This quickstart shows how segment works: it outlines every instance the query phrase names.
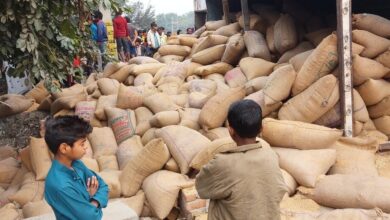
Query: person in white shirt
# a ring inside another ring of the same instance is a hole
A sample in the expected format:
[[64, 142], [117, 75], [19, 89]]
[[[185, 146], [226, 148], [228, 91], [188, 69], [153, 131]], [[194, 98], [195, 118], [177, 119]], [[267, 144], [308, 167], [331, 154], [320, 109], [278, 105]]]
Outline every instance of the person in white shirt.
[[151, 23], [151, 28], [148, 32], [147, 37], [147, 41], [150, 52], [149, 51], [149, 56], [153, 56], [157, 51], [161, 45], [161, 40], [160, 36], [157, 31], [157, 24], [154, 22]]

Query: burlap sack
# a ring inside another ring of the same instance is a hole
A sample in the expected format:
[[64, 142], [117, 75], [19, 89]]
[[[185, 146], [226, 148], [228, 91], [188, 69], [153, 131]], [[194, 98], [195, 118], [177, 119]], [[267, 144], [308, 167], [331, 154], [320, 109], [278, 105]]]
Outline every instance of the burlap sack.
[[84, 156], [81, 160], [87, 168], [95, 172], [96, 173], [100, 172], [99, 165], [96, 159], [88, 158]]
[[0, 160], [6, 159], [10, 157], [16, 158], [18, 154], [18, 151], [11, 146], [9, 145], [5, 145], [1, 147], [0, 148]]
[[143, 145], [146, 145], [147, 144], [152, 140], [156, 138], [157, 138], [155, 134], [155, 131], [158, 129], [156, 128], [151, 128], [147, 130], [143, 135], [141, 139]]
[[324, 114], [328, 111], [338, 102], [339, 98], [339, 88], [338, 81], [336, 77], [332, 75], [328, 75], [323, 77], [317, 81], [307, 89], [298, 95], [290, 99], [283, 105], [278, 114], [279, 119], [284, 120], [292, 120], [306, 122], [311, 123], [318, 119]]
[[232, 65], [236, 65], [239, 61], [241, 57], [245, 50], [245, 44], [244, 39], [242, 34], [237, 34], [230, 37], [228, 42], [226, 45], [226, 50], [225, 50], [221, 59], [222, 62], [228, 63]]
[[206, 31], [206, 27], [204, 24], [203, 26], [197, 29], [193, 34], [195, 36], [198, 38], [199, 38], [202, 33]]
[[109, 170], [111, 171], [103, 171], [99, 173], [99, 175], [104, 181], [108, 186], [109, 190], [109, 198], [119, 198], [121, 194], [121, 184], [119, 180], [119, 176], [121, 175], [121, 171], [115, 171]]
[[246, 77], [241, 70], [241, 68], [237, 67], [227, 72], [224, 77], [227, 83], [231, 88], [240, 87], [244, 86], [247, 81], [247, 79]]
[[370, 119], [366, 106], [362, 98], [358, 92], [354, 89], [353, 92], [353, 114], [354, 120], [356, 120], [362, 122], [368, 122]]
[[353, 14], [352, 17], [352, 24], [354, 28], [365, 30], [375, 34], [383, 37], [388, 38], [390, 37], [390, 27], [389, 29], [390, 22], [389, 20], [383, 17], [381, 17], [377, 15], [365, 13], [361, 13], [363, 14]]
[[94, 127], [92, 133], [88, 135], [88, 139], [91, 144], [94, 153], [94, 157], [97, 158], [100, 156], [107, 155], [115, 155], [118, 147], [115, 138], [115, 136], [111, 128], [107, 127], [104, 127], [100, 128]]
[[310, 32], [304, 35], [304, 38], [310, 41], [313, 45], [318, 46], [324, 38], [325, 38], [331, 34], [332, 34], [333, 29], [329, 28], [323, 28], [325, 29], [321, 29], [311, 32]]
[[289, 61], [290, 59], [298, 54], [308, 51], [313, 49], [313, 45], [309, 42], [305, 41], [303, 41], [294, 48], [285, 52], [279, 59], [277, 63], [279, 64], [284, 63], [290, 62]]
[[76, 84], [68, 88], [62, 89], [58, 91], [51, 94], [51, 95], [54, 101], [55, 100], [62, 97], [77, 95], [81, 93], [85, 90], [85, 87], [83, 85], [79, 84]]
[[119, 82], [124, 82], [128, 77], [132, 71], [132, 70], [136, 65], [134, 64], [130, 64], [132, 65], [126, 65], [122, 67], [117, 71], [109, 76], [108, 78], [117, 80]]
[[370, 32], [363, 30], [353, 30], [352, 33], [353, 41], [363, 46], [364, 48], [363, 53], [362, 51], [361, 56], [369, 58], [374, 58], [383, 53], [390, 47], [390, 40], [387, 39], [376, 35]]
[[214, 158], [214, 156], [220, 152], [230, 149], [236, 146], [236, 143], [229, 137], [225, 137], [227, 138], [223, 138], [217, 139], [208, 144], [207, 146], [198, 153], [196, 155], [192, 160], [190, 166], [191, 167], [197, 170], [199, 170], [205, 165], [212, 159]]
[[[155, 75], [158, 71], [161, 68], [167, 65], [163, 63], [145, 63], [147, 64], [142, 64], [134, 66], [131, 73], [132, 74], [137, 76], [143, 73], [149, 73], [153, 75]], [[166, 45], [162, 47], [170, 46], [171, 45]], [[173, 45], [176, 46], [178, 45]], [[161, 50], [162, 46], [160, 49]]]
[[266, 31], [266, 39], [267, 45], [271, 53], [275, 53], [277, 52], [275, 47], [274, 38], [274, 27], [272, 24], [270, 27], [269, 25]]
[[114, 95], [118, 93], [119, 86], [120, 84], [117, 80], [113, 79], [106, 78], [102, 78], [97, 81], [99, 88], [100, 92], [104, 95]]
[[148, 108], [144, 107], [140, 107], [135, 110], [136, 120], [137, 121], [136, 134], [142, 136], [147, 130], [151, 128], [149, 121], [153, 116], [153, 114]]
[[320, 117], [320, 118], [313, 122], [315, 124], [328, 127], [331, 128], [339, 128], [342, 122], [341, 115], [341, 111], [340, 102], [337, 102], [336, 105]]
[[117, 71], [122, 67], [126, 65], [126, 63], [122, 62], [117, 63], [109, 62], [105, 67], [103, 71], [103, 72], [102, 78], [105, 78], [109, 76]]
[[[154, 83], [153, 82], [154, 76], [152, 74], [148, 73], [142, 73], [138, 75], [137, 75], [134, 80], [134, 86], [150, 85]], [[159, 71], [164, 68], [164, 67], [159, 70]]]
[[40, 200], [42, 201], [31, 202], [27, 203], [23, 208], [22, 210], [24, 219], [35, 217], [36, 217], [48, 214], [54, 215], [54, 212], [50, 205], [44, 200]]
[[385, 212], [390, 212], [390, 200], [383, 198], [390, 193], [389, 188], [390, 181], [388, 178], [367, 176], [363, 175], [349, 175], [337, 174], [335, 175], [331, 175], [325, 176], [319, 179], [314, 190], [310, 190], [302, 189], [308, 196], [318, 203], [322, 205], [334, 208], [365, 208], [363, 209], [379, 208]]
[[390, 137], [390, 116], [387, 115], [373, 120], [376, 128], [381, 132]]
[[[167, 44], [170, 45], [180, 45], [180, 40], [177, 38], [171, 38], [167, 40]], [[152, 57], [155, 58], [155, 56]]]
[[169, 171], [161, 170], [147, 177], [142, 185], [142, 189], [144, 190], [146, 197], [153, 211], [159, 219], [165, 219], [169, 214], [173, 207], [174, 207], [179, 194], [180, 189], [190, 186], [194, 184], [193, 182], [189, 180], [187, 176]]
[[241, 28], [238, 22], [223, 26], [217, 29], [213, 34], [218, 35], [227, 36], [225, 37], [230, 37], [240, 32]]
[[266, 105], [265, 102], [265, 97], [263, 89], [253, 93], [245, 97], [244, 99], [249, 99], [254, 101], [261, 107], [262, 111], [262, 116], [264, 117], [268, 115], [272, 112], [275, 111], [281, 107], [283, 103], [282, 102], [278, 102], [274, 104], [270, 105]]
[[36, 180], [44, 180], [46, 177], [47, 173], [48, 173], [52, 163], [48, 146], [47, 146], [45, 141], [44, 138], [38, 138], [30, 137], [30, 143], [29, 141], [31, 163], [33, 170], [36, 176]]
[[198, 38], [194, 36], [188, 36], [182, 35], [184, 36], [179, 36], [180, 45], [184, 46], [193, 47], [193, 45], [197, 42]]
[[211, 129], [207, 131], [206, 131], [204, 135], [212, 141], [223, 138], [227, 138], [230, 137], [229, 130], [228, 132], [228, 128], [224, 127], [220, 127], [218, 128]]
[[44, 193], [44, 181], [38, 181], [34, 180], [36, 179], [33, 173], [29, 172], [24, 175], [22, 182], [21, 188], [13, 195], [8, 197], [10, 201], [15, 202], [22, 206], [23, 206], [29, 202], [41, 201], [43, 199]]
[[160, 128], [163, 127], [171, 125], [176, 125], [180, 123], [180, 116], [178, 111], [163, 111], [156, 114], [151, 118], [149, 122], [152, 127]]
[[121, 143], [118, 148], [116, 155], [120, 170], [123, 170], [127, 163], [133, 158], [142, 150], [143, 146], [141, 139], [141, 137], [137, 135], [134, 135], [134, 136]]
[[172, 158], [171, 157], [165, 165], [164, 164], [164, 169], [172, 172], [179, 173], [180, 173], [180, 169], [176, 161]]
[[321, 126], [312, 124], [295, 121], [274, 120], [274, 119], [267, 118], [263, 120], [263, 124], [262, 135], [263, 139], [273, 146], [289, 148], [293, 148], [305, 150], [310, 149], [322, 149], [330, 147], [333, 143], [341, 137], [342, 131]]
[[274, 29], [274, 41], [275, 47], [280, 54], [282, 54], [287, 51], [294, 48], [297, 44], [298, 42], [298, 38], [294, 20], [290, 15], [286, 14], [282, 15], [281, 16], [275, 24]]
[[224, 53], [226, 46], [227, 45], [222, 44], [221, 45], [217, 45], [203, 50], [196, 53], [192, 56], [192, 61], [203, 65], [208, 65], [220, 60], [221, 60], [222, 57]]
[[189, 94], [180, 94], [176, 95], [170, 95], [171, 99], [173, 100], [175, 104], [183, 108], [187, 106], [188, 106], [188, 104]]
[[150, 109], [153, 113], [157, 113], [163, 111], [170, 111], [179, 109], [179, 108], [167, 94], [163, 93], [158, 93], [154, 94], [145, 98], [144, 101], [144, 105]]
[[298, 186], [298, 185], [293, 176], [283, 169], [281, 169], [281, 172], [285, 183], [287, 188], [287, 192], [289, 196], [290, 196], [294, 195]]
[[50, 94], [48, 90], [46, 88], [44, 84], [44, 81], [40, 81], [34, 88], [25, 94], [26, 97], [29, 98], [33, 99], [39, 104]]
[[108, 107], [104, 109], [108, 119], [108, 124], [112, 129], [114, 133], [116, 140], [117, 143], [119, 144], [131, 137], [135, 134], [136, 126], [136, 121], [135, 114], [133, 110], [123, 110], [118, 108], [114, 108]]
[[193, 55], [199, 52], [208, 48], [223, 44], [226, 44], [229, 38], [225, 36], [219, 35], [211, 35], [201, 39], [199, 39], [199, 40], [193, 47], [189, 56], [192, 57], [192, 55]]
[[264, 88], [267, 82], [268, 78], [268, 76], [260, 76], [246, 82], [245, 85], [246, 95], [249, 95], [260, 90]]
[[166, 94], [171, 96], [172, 95], [178, 95], [180, 91], [181, 85], [181, 83], [177, 82], [167, 82], [169, 83], [165, 83], [158, 86], [158, 91]]
[[236, 87], [238, 88], [233, 88], [221, 93], [219, 93], [208, 100], [204, 106], [200, 114], [199, 118], [199, 122], [205, 130], [216, 128], [221, 126], [225, 120], [227, 116], [229, 106], [234, 102], [243, 99], [245, 95], [245, 91], [243, 87]]
[[265, 96], [265, 104], [268, 105], [272, 105], [281, 101], [282, 101], [288, 97], [289, 97], [291, 89], [292, 86], [296, 76], [296, 72], [291, 64], [282, 67], [278, 69], [269, 75], [267, 82], [263, 89], [263, 92]]
[[0, 96], [0, 118], [20, 113], [25, 111], [33, 105], [34, 101], [33, 99], [27, 98], [25, 96], [13, 94], [5, 94], [7, 95]]
[[139, 93], [137, 92], [133, 89], [127, 87], [122, 84], [121, 84], [119, 88], [117, 99], [116, 107], [123, 109], [133, 109], [133, 110], [143, 105], [143, 96]]
[[129, 60], [129, 64], [136, 64], [140, 65], [138, 64], [153, 63], [158, 63], [158, 61], [157, 60], [147, 56], [136, 56], [138, 57], [134, 57]]
[[158, 51], [162, 56], [169, 55], [176, 55], [185, 57], [189, 55], [191, 51], [191, 47], [178, 45], [162, 45]]
[[300, 185], [308, 187], [314, 187], [317, 179], [321, 175], [326, 174], [330, 168], [336, 161], [336, 150], [332, 149], [303, 150], [292, 149], [284, 148], [279, 148], [275, 147], [271, 148], [279, 155], [279, 164], [281, 168], [285, 170], [294, 177], [294, 178]]
[[122, 172], [120, 176], [120, 180], [122, 195], [127, 197], [135, 195], [141, 187], [142, 183], [146, 177], [155, 172], [161, 169], [168, 160], [169, 160], [170, 156], [167, 146], [164, 143], [162, 139], [154, 139], [147, 144], [136, 156], [127, 163]]
[[11, 203], [7, 203], [1, 208], [0, 209], [0, 214], [4, 219], [15, 220], [22, 219], [22, 217], [18, 210], [18, 209], [15, 204]]
[[[388, 50], [386, 51], [378, 56], [374, 59], [379, 62], [385, 66], [389, 68], [390, 68], [390, 50]], [[389, 78], [389, 75], [385, 76], [388, 78]]]
[[215, 31], [206, 31], [202, 33], [200, 37], [201, 38], [203, 38], [213, 35]]
[[173, 55], [167, 55], [165, 56], [164, 56], [160, 58], [159, 59], [159, 60], [161, 63], [170, 64], [170, 63], [175, 61], [180, 62], [182, 62], [183, 61], [185, 57], [181, 56]]
[[377, 118], [379, 118], [386, 115], [390, 115], [390, 96], [387, 96], [381, 101], [375, 105], [371, 106], [368, 108], [369, 116], [374, 119]]
[[337, 50], [337, 38], [334, 33], [323, 40], [320, 44], [309, 56], [298, 73], [295, 81], [293, 87], [292, 92], [294, 96], [298, 94], [303, 91], [316, 81], [327, 74], [331, 72], [336, 66], [338, 61]]
[[377, 61], [362, 57], [358, 55], [353, 55], [353, 63], [352, 67], [353, 75], [353, 82], [354, 86], [357, 86], [362, 84], [369, 79], [380, 79], [390, 72], [390, 69], [386, 67]]
[[94, 117], [94, 115], [96, 107], [97, 102], [95, 101], [80, 101], [82, 102], [78, 102], [75, 107], [75, 114], [81, 118], [89, 122], [94, 119], [96, 120]]
[[244, 40], [248, 53], [250, 57], [262, 58], [262, 59], [270, 61], [271, 60], [271, 56], [268, 48], [267, 43], [262, 34], [256, 31], [246, 31], [244, 35]]
[[104, 109], [106, 107], [115, 107], [117, 102], [117, 95], [109, 95], [107, 96], [102, 96], [98, 99], [95, 112], [95, 117], [100, 120], [107, 120], [107, 118]]
[[388, 96], [390, 96], [390, 82], [387, 81], [382, 79], [377, 80], [371, 79], [370, 79], [358, 87], [357, 86], [357, 90], [363, 99], [366, 105], [369, 106], [374, 105], [378, 103], [383, 99]]
[[301, 69], [303, 65], [307, 59], [311, 54], [314, 50], [309, 50], [304, 52], [303, 52], [296, 55], [289, 60], [289, 63], [292, 64], [296, 72], [298, 73]]
[[115, 171], [119, 170], [118, 164], [117, 160], [116, 155], [104, 155], [97, 157], [97, 161], [99, 166], [99, 170], [102, 171]]
[[12, 180], [15, 176], [17, 172], [20, 167], [19, 163], [15, 158], [11, 157], [9, 157], [9, 158], [1, 160], [0, 163], [0, 184], [10, 184]]
[[225, 26], [226, 24], [225, 20], [219, 20], [215, 21], [207, 21], [205, 24], [206, 30], [209, 31], [214, 31], [221, 27]]
[[212, 64], [204, 66], [199, 67], [195, 70], [194, 74], [201, 76], [206, 76], [214, 73], [218, 73], [223, 75], [228, 71], [234, 68], [229, 64], [223, 62], [219, 62], [219, 63]]
[[[250, 16], [249, 30], [254, 30], [259, 32], [265, 34], [267, 29], [267, 25], [268, 25], [266, 20], [260, 16], [256, 14], [250, 14], [249, 18]], [[240, 16], [238, 20], [239, 24], [242, 29], [244, 29], [244, 17], [242, 16]]]
[[156, 131], [156, 136], [163, 139], [167, 145], [173, 157], [178, 164], [180, 168], [181, 173], [184, 174], [188, 173], [190, 164], [195, 155], [203, 149], [211, 142], [205, 137], [198, 132], [189, 128], [183, 126], [173, 125], [162, 128]]
[[88, 96], [86, 92], [87, 91], [82, 91], [82, 92], [76, 95], [72, 95], [58, 98], [51, 104], [51, 114], [55, 114], [60, 111], [65, 109], [70, 110], [75, 108], [76, 104], [82, 101], [86, 101]]
[[142, 212], [142, 210], [144, 206], [145, 199], [145, 195], [143, 191], [141, 190], [139, 191], [138, 191], [136, 195], [129, 198], [122, 198], [118, 201], [120, 201], [125, 204], [129, 207], [133, 209], [138, 216], [140, 216]]
[[257, 77], [263, 76], [267, 76], [272, 72], [275, 65], [275, 63], [270, 62], [263, 59], [250, 57], [246, 57], [248, 58], [241, 59], [239, 65], [243, 73], [244, 73], [248, 80], [251, 80]]

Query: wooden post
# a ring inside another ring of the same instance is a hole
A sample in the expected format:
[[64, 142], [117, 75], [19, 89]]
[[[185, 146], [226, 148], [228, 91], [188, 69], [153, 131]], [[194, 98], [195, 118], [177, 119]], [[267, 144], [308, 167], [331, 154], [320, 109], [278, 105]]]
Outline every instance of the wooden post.
[[337, 23], [338, 51], [338, 55], [340, 78], [340, 95], [341, 111], [343, 120], [343, 124], [344, 136], [349, 137], [353, 137], [353, 108], [352, 93], [353, 89], [352, 78], [352, 68], [351, 45], [352, 36], [351, 31], [351, 0], [337, 0]]
[[230, 13], [229, 10], [229, 0], [222, 0], [223, 7], [224, 19], [227, 25], [228, 24], [230, 23], [229, 14]]
[[242, 15], [244, 19], [244, 31], [249, 31], [250, 19], [248, 5], [248, 0], [241, 0]]

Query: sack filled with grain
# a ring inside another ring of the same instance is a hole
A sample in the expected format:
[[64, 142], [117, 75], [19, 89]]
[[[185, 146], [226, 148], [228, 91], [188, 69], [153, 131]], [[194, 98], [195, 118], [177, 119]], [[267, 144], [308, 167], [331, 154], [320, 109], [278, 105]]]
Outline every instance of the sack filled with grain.
[[298, 73], [301, 69], [303, 65], [307, 59], [313, 51], [314, 50], [309, 50], [304, 52], [303, 52], [296, 55], [289, 60], [289, 63], [292, 64], [296, 72]]
[[139, 191], [138, 191], [136, 195], [128, 198], [122, 198], [118, 201], [120, 201], [125, 204], [129, 207], [134, 210], [135, 213], [139, 216], [141, 216], [142, 210], [144, 206], [145, 199], [145, 195], [143, 191], [141, 190]]
[[100, 156], [105, 155], [115, 155], [118, 147], [117, 144], [114, 133], [113, 133], [112, 129], [108, 127], [104, 127], [100, 128], [94, 127], [92, 133], [88, 135], [88, 139], [91, 144], [94, 153], [94, 157], [97, 158]]
[[390, 82], [387, 81], [382, 79], [374, 80], [376, 79], [368, 79], [367, 81], [358, 87], [357, 86], [357, 90], [363, 99], [366, 105], [369, 106], [374, 105], [380, 102], [381, 100], [390, 95]]
[[104, 68], [102, 78], [105, 78], [109, 76], [117, 71], [122, 67], [126, 65], [126, 63], [122, 62], [115, 63], [113, 62], [109, 62]]
[[102, 78], [98, 80], [97, 83], [99, 87], [100, 92], [104, 95], [113, 95], [118, 93], [119, 86], [120, 84], [117, 80], [113, 79], [106, 78]]
[[292, 148], [305, 150], [312, 149], [323, 149], [328, 148], [340, 138], [343, 132], [337, 129], [333, 129], [322, 126], [306, 123], [295, 121], [276, 120], [274, 119], [267, 118], [263, 120], [262, 138], [266, 141], [272, 146], [282, 147], [287, 148]]
[[190, 56], [196, 53], [211, 47], [223, 44], [226, 44], [228, 41], [229, 37], [224, 36], [220, 35], [211, 35], [201, 39], [200, 39], [198, 43], [194, 45], [191, 51], [191, 55]]
[[160, 128], [163, 127], [171, 125], [175, 125], [179, 124], [180, 120], [180, 116], [178, 111], [164, 111], [156, 113], [152, 118], [151, 118], [149, 122], [152, 127]]
[[[331, 128], [339, 128], [342, 122], [341, 115], [341, 109], [340, 102], [337, 102], [336, 105], [320, 117], [320, 118], [313, 122], [315, 124]], [[363, 111], [365, 109], [360, 109], [356, 111], [358, 111], [362, 110]]]
[[369, 116], [374, 119], [379, 118], [386, 115], [390, 115], [390, 96], [387, 96], [378, 103], [368, 108]]
[[121, 143], [118, 147], [117, 153], [116, 154], [118, 162], [119, 168], [120, 170], [124, 170], [123, 169], [128, 162], [129, 161], [133, 158], [142, 150], [143, 146], [140, 136], [136, 135], [134, 135], [134, 136]]
[[241, 28], [238, 22], [223, 26], [217, 29], [213, 34], [218, 35], [220, 35], [230, 37], [240, 32]]
[[100, 176], [108, 186], [109, 190], [109, 198], [119, 198], [121, 194], [121, 185], [119, 179], [119, 177], [121, 173], [120, 171], [115, 171], [111, 170], [109, 171], [103, 171], [99, 173]]
[[390, 20], [387, 19], [383, 17], [377, 15], [365, 13], [361, 13], [363, 14], [353, 14], [352, 17], [352, 24], [354, 28], [365, 30], [375, 34], [383, 37], [388, 38], [390, 37], [390, 27], [389, 29], [390, 24]]
[[72, 95], [58, 98], [51, 104], [51, 110], [50, 108], [51, 114], [55, 114], [60, 111], [64, 109], [70, 110], [75, 108], [76, 104], [82, 101], [86, 101], [88, 96], [88, 95], [85, 90], [80, 93], [76, 95]]
[[324, 38], [325, 38], [331, 34], [333, 30], [330, 28], [326, 28], [318, 30], [305, 34], [305, 39], [309, 40], [313, 45], [318, 46]]
[[107, 116], [108, 124], [112, 129], [114, 133], [116, 141], [119, 144], [126, 140], [130, 138], [135, 134], [136, 126], [136, 121], [135, 114], [133, 110], [124, 110], [117, 108], [108, 107], [104, 109]]
[[34, 101], [34, 99], [26, 98], [25, 96], [13, 94], [5, 94], [7, 95], [0, 96], [0, 118], [20, 113], [25, 111], [33, 105]]
[[367, 108], [362, 98], [358, 92], [354, 89], [353, 90], [353, 119], [362, 122], [368, 122], [370, 119]]
[[158, 63], [158, 61], [157, 60], [147, 56], [136, 56], [138, 57], [134, 57], [129, 60], [129, 64], [137, 64], [154, 63]]
[[275, 47], [280, 54], [282, 54], [287, 51], [294, 48], [297, 44], [298, 42], [298, 38], [294, 20], [290, 15], [286, 14], [283, 15], [282, 14], [276, 23], [275, 22], [274, 29], [274, 41]]
[[153, 114], [148, 108], [144, 107], [140, 107], [135, 110], [135, 112], [137, 125], [136, 128], [136, 134], [142, 136], [147, 130], [151, 128], [149, 121], [153, 116]]
[[149, 96], [144, 99], [144, 105], [150, 109], [153, 113], [157, 113], [163, 111], [169, 111], [174, 110], [172, 111], [179, 109], [179, 106], [174, 103], [173, 101], [167, 94], [163, 93], [156, 93], [154, 94]]
[[271, 113], [277, 110], [281, 107], [283, 103], [282, 102], [278, 102], [274, 104], [270, 105], [266, 105], [265, 102], [265, 95], [263, 90], [259, 90], [259, 91], [253, 93], [244, 98], [247, 99], [249, 99], [254, 101], [261, 107], [262, 111], [262, 115], [263, 117], [267, 116]]
[[191, 36], [179, 35], [180, 46], [181, 45], [190, 47], [194, 47], [192, 46], [197, 42], [198, 38], [194, 36], [190, 35]]
[[104, 108], [109, 107], [115, 107], [117, 102], [117, 95], [109, 95], [107, 96], [100, 96], [97, 102], [96, 107], [95, 113], [95, 117], [100, 120], [107, 120], [106, 114], [105, 113]]
[[[148, 85], [152, 85], [153, 83], [154, 76], [152, 74], [148, 73], [140, 73], [142, 74], [137, 75], [134, 80], [134, 86], [139, 86]], [[163, 69], [162, 67], [161, 69]]]
[[267, 43], [262, 34], [256, 31], [246, 31], [244, 35], [244, 40], [248, 53], [250, 57], [262, 58], [262, 59], [270, 61], [271, 57], [270, 52], [268, 48]]
[[278, 154], [279, 158], [279, 164], [281, 168], [285, 170], [294, 177], [294, 178], [300, 185], [308, 187], [314, 187], [317, 179], [321, 175], [326, 174], [330, 168], [336, 161], [336, 150], [332, 149], [303, 150], [295, 149], [280, 148], [274, 147], [273, 150]]
[[26, 97], [29, 98], [33, 99], [39, 104], [50, 94], [48, 90], [46, 88], [44, 84], [44, 81], [40, 81], [34, 88], [25, 94]]
[[29, 202], [33, 202], [40, 201], [43, 199], [44, 193], [44, 185], [45, 185], [44, 181], [37, 181], [33, 173], [29, 172], [24, 175], [22, 180], [20, 189], [14, 194], [8, 197], [10, 201], [15, 202], [21, 206], [23, 206]]
[[390, 69], [386, 67], [382, 64], [374, 60], [357, 55], [353, 55], [353, 63], [352, 67], [353, 73], [353, 82], [354, 86], [357, 86], [362, 84], [369, 79], [380, 79], [390, 72]]
[[162, 45], [158, 51], [162, 56], [169, 55], [176, 55], [185, 57], [189, 55], [191, 51], [191, 47], [178, 45]]
[[135, 65], [136, 64], [132, 64], [130, 65], [126, 65], [122, 67], [117, 71], [109, 76], [108, 78], [117, 80], [119, 82], [123, 82], [127, 79]]
[[226, 24], [225, 20], [218, 20], [214, 21], [207, 21], [205, 24], [206, 30], [209, 31], [214, 31], [221, 27], [225, 26]]
[[220, 60], [221, 60], [222, 57], [224, 53], [226, 46], [225, 44], [220, 44], [222, 45], [217, 45], [203, 50], [198, 52], [192, 56], [192, 61], [203, 65], [208, 65]]
[[163, 57], [159, 58], [159, 61], [163, 63], [168, 64], [174, 61], [181, 62], [185, 59], [184, 58], [183, 56], [171, 55], [167, 55], [165, 56], [161, 56]]
[[[266, 20], [260, 16], [256, 14], [250, 14], [249, 17], [250, 17], [249, 30], [254, 30], [259, 32], [265, 34], [267, 29], [267, 25], [268, 25]], [[244, 17], [241, 15], [238, 20], [239, 24], [242, 29], [244, 29]]]
[[274, 36], [274, 26], [272, 25], [273, 26], [269, 26], [266, 31], [266, 39], [267, 45], [271, 53], [275, 53], [277, 52], [275, 47]]
[[125, 197], [134, 196], [138, 191], [141, 187], [142, 183], [146, 177], [159, 170], [163, 167], [170, 157], [169, 151], [167, 147], [164, 143], [162, 139], [154, 139], [147, 144], [136, 156], [127, 163], [122, 172], [119, 178], [120, 178], [121, 189], [122, 193]]
[[36, 176], [36, 180], [43, 180], [47, 177], [46, 176], [50, 169], [52, 163], [49, 149], [44, 139], [45, 138], [38, 138], [30, 137], [30, 143], [29, 141], [30, 151], [30, 155], [32, 168]]
[[38, 218], [42, 216], [43, 215], [48, 215], [46, 214], [54, 215], [53, 209], [51, 207], [46, 201], [47, 200], [40, 200], [42, 201], [30, 202], [25, 205], [24, 205], [22, 210], [24, 219], [29, 219], [33, 217], [37, 217]]
[[237, 67], [227, 72], [224, 77], [225, 79], [225, 80], [229, 86], [229, 87], [233, 88], [237, 87], [241, 87], [245, 85], [247, 81], [247, 79], [246, 77], [241, 70], [241, 68]]
[[199, 121], [199, 117], [201, 110], [202, 109], [190, 108], [184, 108], [178, 110], [180, 115], [180, 121], [179, 125], [187, 127], [195, 130], [199, 130], [200, 128], [200, 126], [198, 122]]
[[236, 65], [239, 61], [242, 55], [245, 50], [245, 43], [242, 34], [236, 34], [232, 36], [231, 36], [228, 41], [226, 45], [226, 50], [225, 50], [221, 59], [222, 62], [228, 63], [232, 65]]
[[117, 99], [116, 107], [123, 109], [133, 109], [133, 110], [143, 105], [143, 96], [134, 89], [124, 86], [126, 85], [121, 84], [119, 88]]
[[290, 62], [289, 61], [290, 59], [296, 55], [313, 49], [313, 45], [309, 42], [305, 41], [303, 41], [294, 48], [287, 51], [280, 57], [277, 63], [279, 64], [284, 63]]
[[363, 30], [353, 30], [352, 33], [352, 40], [358, 44], [363, 45], [364, 49], [360, 55], [364, 57], [370, 58], [374, 58], [388, 50], [390, 46], [390, 40], [387, 39], [376, 35], [370, 32]]
[[201, 76], [206, 76], [214, 73], [218, 73], [223, 75], [228, 71], [234, 68], [229, 64], [223, 62], [219, 62], [219, 63], [212, 64], [204, 66], [199, 67], [195, 70], [194, 74]]
[[[390, 50], [388, 50], [386, 51], [378, 56], [374, 59], [379, 62], [385, 66], [389, 68], [390, 68]], [[389, 78], [390, 75], [389, 74], [385, 77], [388, 78]]]
[[269, 75], [267, 82], [264, 88], [263, 87], [263, 91], [265, 98], [265, 104], [268, 105], [272, 105], [281, 101], [282, 101], [287, 98], [290, 94], [291, 88], [295, 79], [296, 75], [296, 73], [292, 65], [288, 63], [288, 65], [282, 67], [278, 69]]
[[373, 120], [374, 123], [377, 130], [383, 133], [389, 137], [390, 137], [390, 116], [387, 115]]
[[246, 58], [241, 59], [239, 65], [242, 71], [245, 75], [248, 80], [251, 80], [257, 77], [263, 76], [267, 76], [272, 72], [275, 65], [275, 63], [270, 62], [266, 60], [259, 58], [248, 57]]
[[12, 157], [8, 157], [8, 158], [0, 160], [0, 184], [10, 184], [20, 168], [19, 161]]
[[268, 78], [268, 76], [260, 76], [246, 82], [245, 85], [246, 95], [249, 95], [260, 90], [264, 88], [267, 82]]
[[87, 168], [95, 172], [96, 173], [100, 172], [99, 165], [96, 159], [89, 158], [84, 156], [80, 161], [82, 161]]
[[278, 114], [279, 119], [284, 120], [292, 120], [306, 122], [310, 123], [315, 121], [328, 111], [338, 102], [339, 98], [339, 90], [338, 81], [336, 77], [332, 75], [328, 75], [323, 77], [317, 81], [307, 89], [298, 95], [292, 98], [285, 103], [280, 110]]
[[230, 134], [227, 127], [221, 127], [217, 128], [211, 129], [207, 131], [201, 130], [204, 132], [203, 135], [210, 139], [212, 141], [219, 139], [224, 138], [230, 137]]
[[283, 169], [281, 169], [281, 172], [285, 183], [287, 188], [287, 192], [289, 196], [291, 196], [295, 193], [298, 186], [297, 182], [296, 181], [293, 176]]
[[[145, 63], [147, 64], [142, 64], [133, 66], [132, 71], [131, 69], [131, 74], [133, 74], [137, 76], [143, 73], [149, 73], [153, 75], [155, 75], [158, 71], [161, 68], [167, 65], [163, 63]], [[162, 47], [170, 46], [171, 45], [166, 45]]]

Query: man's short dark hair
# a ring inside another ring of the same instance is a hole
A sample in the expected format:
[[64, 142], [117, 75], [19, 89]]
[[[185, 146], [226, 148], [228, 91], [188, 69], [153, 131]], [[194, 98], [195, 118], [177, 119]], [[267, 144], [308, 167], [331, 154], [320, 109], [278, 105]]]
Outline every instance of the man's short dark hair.
[[131, 23], [131, 21], [130, 17], [126, 16], [125, 18], [127, 22], [127, 23]]
[[45, 140], [50, 150], [55, 154], [56, 154], [61, 144], [65, 143], [71, 146], [78, 140], [83, 139], [81, 138], [86, 138], [88, 134], [92, 132], [92, 128], [90, 124], [86, 121], [82, 119], [77, 116], [60, 116], [56, 117], [51, 117], [46, 120], [45, 125]]
[[94, 19], [102, 19], [103, 18], [103, 14], [98, 10], [94, 11], [93, 15]]
[[154, 22], [152, 22], [151, 25], [152, 29], [154, 27], [157, 27], [157, 24]]
[[261, 108], [257, 103], [252, 100], [243, 100], [233, 103], [230, 107], [228, 113], [228, 118], [229, 126], [233, 128], [237, 134], [239, 136], [243, 138], [254, 138], [260, 133], [262, 124], [262, 112]]

